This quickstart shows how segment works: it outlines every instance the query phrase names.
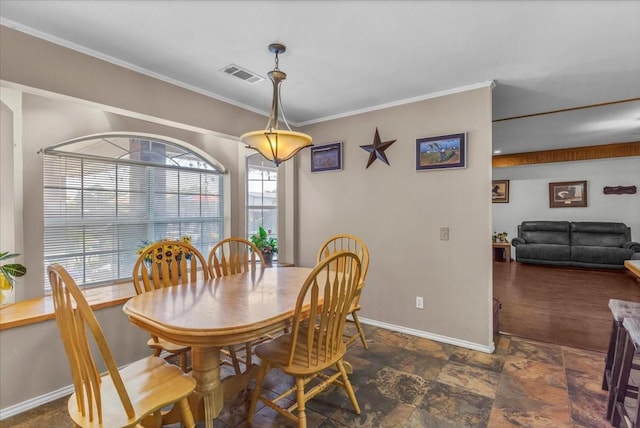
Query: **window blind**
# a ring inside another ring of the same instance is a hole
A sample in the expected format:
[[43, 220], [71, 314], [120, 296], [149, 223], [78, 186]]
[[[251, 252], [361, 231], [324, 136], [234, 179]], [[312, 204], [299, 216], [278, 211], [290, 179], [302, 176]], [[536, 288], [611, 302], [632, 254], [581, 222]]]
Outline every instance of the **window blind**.
[[[93, 286], [131, 278], [133, 266], [137, 257], [136, 249], [164, 238], [177, 239], [185, 235], [191, 236], [193, 245], [206, 256], [210, 248], [224, 236], [224, 220], [222, 175], [218, 172], [184, 167], [168, 166], [77, 156], [44, 155], [44, 267], [52, 263], [61, 263], [81, 286]], [[49, 281], [45, 278], [45, 289], [49, 288]]]

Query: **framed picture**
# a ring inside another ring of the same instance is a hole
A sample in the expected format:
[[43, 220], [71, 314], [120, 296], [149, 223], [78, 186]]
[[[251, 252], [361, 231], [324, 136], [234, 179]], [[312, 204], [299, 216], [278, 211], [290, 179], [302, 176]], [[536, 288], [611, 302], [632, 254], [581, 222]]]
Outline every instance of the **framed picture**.
[[492, 203], [509, 203], [509, 180], [492, 180], [492, 188], [491, 192], [492, 196]]
[[316, 172], [338, 170], [342, 170], [342, 142], [336, 142], [319, 146], [313, 146], [310, 148], [311, 152], [311, 172]]
[[418, 138], [416, 141], [416, 170], [425, 170], [455, 168], [466, 168], [466, 133], [454, 134], [434, 137]]
[[587, 207], [587, 181], [573, 181], [571, 182], [561, 182], [549, 183], [549, 204], [550, 208], [570, 207]]

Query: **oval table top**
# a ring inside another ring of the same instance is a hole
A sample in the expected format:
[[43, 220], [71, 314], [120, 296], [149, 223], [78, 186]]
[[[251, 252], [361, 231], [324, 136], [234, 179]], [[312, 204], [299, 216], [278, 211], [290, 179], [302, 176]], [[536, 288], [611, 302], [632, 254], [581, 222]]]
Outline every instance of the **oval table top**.
[[206, 280], [199, 280], [194, 283], [177, 285], [144, 293], [134, 297], [124, 304], [123, 310], [132, 323], [158, 336], [175, 343], [190, 346], [221, 346], [240, 343], [261, 337], [264, 333], [289, 320], [293, 315], [299, 292], [312, 269], [297, 267], [271, 268]]

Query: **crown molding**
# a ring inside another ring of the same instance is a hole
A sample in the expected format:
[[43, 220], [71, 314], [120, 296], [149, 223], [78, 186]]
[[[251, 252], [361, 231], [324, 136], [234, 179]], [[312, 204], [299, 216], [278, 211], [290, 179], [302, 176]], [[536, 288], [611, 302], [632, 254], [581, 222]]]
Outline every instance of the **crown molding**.
[[385, 109], [435, 98], [488, 87], [492, 90], [495, 86], [495, 82], [491, 80], [489, 81], [481, 82], [450, 89], [409, 98], [369, 107], [361, 109], [315, 119], [308, 121], [294, 124], [299, 127], [347, 117], [356, 115]]

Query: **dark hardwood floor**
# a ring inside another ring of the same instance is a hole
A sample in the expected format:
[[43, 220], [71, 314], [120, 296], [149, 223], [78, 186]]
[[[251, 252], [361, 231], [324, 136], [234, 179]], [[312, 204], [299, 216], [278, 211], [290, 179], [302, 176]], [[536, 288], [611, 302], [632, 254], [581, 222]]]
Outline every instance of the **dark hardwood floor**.
[[494, 298], [500, 300], [502, 307], [499, 312], [499, 330], [503, 333], [544, 342], [597, 351], [606, 351], [611, 327], [611, 314], [608, 307], [608, 302], [611, 298], [640, 302], [640, 284], [627, 270], [596, 270], [576, 268], [551, 267], [522, 264], [514, 262], [508, 263], [496, 261], [493, 265], [493, 288]]

